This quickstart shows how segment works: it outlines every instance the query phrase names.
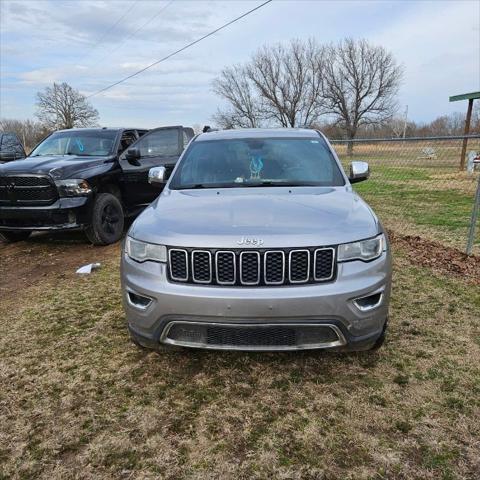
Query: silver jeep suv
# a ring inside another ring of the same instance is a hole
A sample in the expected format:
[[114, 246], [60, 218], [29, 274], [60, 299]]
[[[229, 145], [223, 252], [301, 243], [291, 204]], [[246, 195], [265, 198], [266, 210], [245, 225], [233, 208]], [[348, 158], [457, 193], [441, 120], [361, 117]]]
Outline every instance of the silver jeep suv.
[[167, 183], [162, 193], [135, 221], [128, 232], [122, 257], [122, 287], [129, 332], [136, 345], [158, 350], [173, 346], [256, 351], [318, 349], [366, 350], [378, 348], [384, 341], [391, 284], [391, 261], [388, 241], [379, 221], [371, 209], [353, 190], [350, 184], [367, 179], [369, 172], [366, 162], [352, 162], [350, 176], [346, 176], [334, 151], [325, 137], [319, 131], [302, 129], [246, 129], [203, 133], [194, 138], [182, 155], [168, 181], [164, 167], [152, 168], [149, 173], [150, 183]]

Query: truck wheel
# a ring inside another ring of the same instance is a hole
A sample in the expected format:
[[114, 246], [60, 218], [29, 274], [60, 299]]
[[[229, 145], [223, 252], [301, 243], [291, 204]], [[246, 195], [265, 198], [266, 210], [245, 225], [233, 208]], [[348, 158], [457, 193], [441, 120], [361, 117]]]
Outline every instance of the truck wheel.
[[101, 193], [96, 197], [92, 214], [91, 224], [85, 231], [87, 238], [95, 245], [105, 245], [115, 243], [122, 237], [124, 225], [124, 214], [122, 206], [118, 198], [111, 194], [107, 193]]
[[3, 231], [5, 232], [0, 232], [0, 240], [2, 240], [7, 243], [12, 243], [25, 240], [30, 236], [31, 232], [27, 231]]

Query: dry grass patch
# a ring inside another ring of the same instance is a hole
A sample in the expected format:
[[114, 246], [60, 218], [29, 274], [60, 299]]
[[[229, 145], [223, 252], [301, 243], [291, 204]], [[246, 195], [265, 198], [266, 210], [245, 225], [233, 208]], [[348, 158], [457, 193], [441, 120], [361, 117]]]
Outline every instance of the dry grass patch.
[[[357, 479], [378, 478], [401, 479], [476, 478], [480, 472], [480, 292], [470, 284], [412, 265], [405, 249], [396, 251], [390, 334], [385, 348], [375, 354], [292, 353], [260, 354], [188, 351], [161, 355], [139, 351], [128, 340], [120, 301], [117, 256], [106, 250], [103, 268], [89, 277], [79, 278], [69, 271], [51, 271], [38, 282], [24, 285], [21, 291], [5, 293], [0, 304], [0, 478], [92, 479], [96, 478], [239, 479], [246, 478]], [[0, 271], [13, 266], [2, 263]]]

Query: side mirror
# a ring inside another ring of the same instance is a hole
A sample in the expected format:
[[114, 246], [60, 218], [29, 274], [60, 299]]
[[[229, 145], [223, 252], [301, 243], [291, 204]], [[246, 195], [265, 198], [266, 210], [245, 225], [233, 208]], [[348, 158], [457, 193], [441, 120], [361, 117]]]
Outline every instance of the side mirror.
[[148, 182], [153, 185], [158, 185], [166, 183], [167, 177], [167, 172], [165, 167], [163, 166], [159, 166], [161, 167], [155, 167], [150, 169], [148, 175]]
[[370, 174], [369, 166], [367, 162], [361, 161], [353, 161], [350, 165], [350, 172], [349, 179], [350, 183], [357, 183], [368, 179]]
[[17, 157], [17, 152], [10, 150], [4, 151], [6, 150], [2, 151], [4, 152], [0, 152], [0, 160], [8, 162], [8, 161], [12, 161], [21, 158], [19, 153]]
[[128, 149], [126, 155], [126, 159], [131, 165], [136, 166], [140, 166], [140, 164], [139, 160], [141, 157], [140, 150], [135, 148], [131, 149]]

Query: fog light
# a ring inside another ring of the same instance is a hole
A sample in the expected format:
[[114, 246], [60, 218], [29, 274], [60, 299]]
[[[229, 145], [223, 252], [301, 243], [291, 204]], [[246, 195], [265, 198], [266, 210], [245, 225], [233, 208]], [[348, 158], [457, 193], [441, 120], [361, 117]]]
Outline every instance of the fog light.
[[129, 302], [131, 305], [142, 310], [143, 310], [147, 309], [150, 304], [151, 304], [152, 300], [151, 298], [137, 294], [134, 293], [129, 291], [127, 294]]
[[371, 295], [366, 296], [355, 299], [353, 302], [358, 309], [363, 312], [369, 311], [374, 309], [380, 306], [382, 302], [383, 298], [383, 292], [378, 292]]

